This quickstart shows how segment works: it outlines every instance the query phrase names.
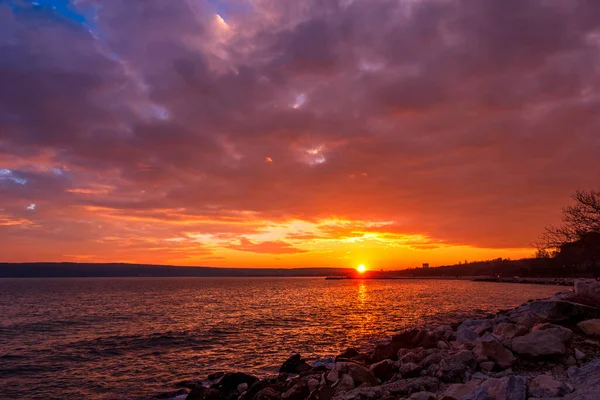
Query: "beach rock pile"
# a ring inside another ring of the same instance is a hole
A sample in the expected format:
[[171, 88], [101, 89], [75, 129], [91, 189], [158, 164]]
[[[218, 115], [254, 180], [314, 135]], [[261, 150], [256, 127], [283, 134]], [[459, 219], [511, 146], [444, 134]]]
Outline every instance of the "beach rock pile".
[[188, 393], [187, 400], [371, 400], [375, 399], [446, 400], [509, 400], [548, 399], [583, 400], [600, 399], [600, 283], [587, 281], [575, 283], [575, 291], [558, 295], [546, 300], [531, 301], [513, 310], [498, 313], [483, 319], [469, 319], [453, 326], [446, 325], [431, 329], [411, 329], [401, 332], [367, 352], [350, 347], [333, 359], [309, 364], [297, 353], [283, 363], [279, 375], [262, 379], [239, 372], [223, 374], [209, 383], [199, 384]]

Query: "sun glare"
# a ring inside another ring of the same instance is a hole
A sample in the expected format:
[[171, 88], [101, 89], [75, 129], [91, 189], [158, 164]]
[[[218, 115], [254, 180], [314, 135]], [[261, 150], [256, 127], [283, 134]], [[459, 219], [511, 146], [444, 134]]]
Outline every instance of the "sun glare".
[[366, 268], [364, 264], [359, 265], [356, 269], [358, 271], [356, 272], [363, 273], [366, 271]]

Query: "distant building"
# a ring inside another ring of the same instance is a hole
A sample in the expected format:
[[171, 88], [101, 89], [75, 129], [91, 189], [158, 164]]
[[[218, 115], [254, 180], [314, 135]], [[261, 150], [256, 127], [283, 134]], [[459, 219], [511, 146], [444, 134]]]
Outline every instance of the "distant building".
[[423, 263], [422, 266], [423, 269], [429, 269], [429, 263]]

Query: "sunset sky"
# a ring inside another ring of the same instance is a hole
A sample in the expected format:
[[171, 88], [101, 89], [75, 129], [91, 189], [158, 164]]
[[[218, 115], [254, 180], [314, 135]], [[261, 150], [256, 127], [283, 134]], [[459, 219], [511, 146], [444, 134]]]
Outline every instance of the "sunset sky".
[[547, 224], [556, 223], [573, 190], [600, 187], [600, 1], [525, 0], [36, 0], [0, 1], [0, 261], [137, 262], [141, 263], [243, 267], [354, 267], [362, 263], [373, 269], [392, 269], [503, 257], [518, 258], [534, 254], [531, 245]]

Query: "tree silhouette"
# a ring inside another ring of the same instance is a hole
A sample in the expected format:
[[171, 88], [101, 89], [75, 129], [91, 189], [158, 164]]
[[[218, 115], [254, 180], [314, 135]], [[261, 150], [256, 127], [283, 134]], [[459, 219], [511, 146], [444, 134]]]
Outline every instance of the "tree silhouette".
[[595, 278], [598, 279], [597, 265], [600, 260], [600, 191], [593, 190], [589, 191], [577, 190], [572, 197], [576, 204], [564, 207], [562, 211], [562, 225], [547, 227], [541, 238], [541, 242], [538, 246], [538, 251], [551, 250], [557, 260], [567, 265], [586, 265], [590, 267]]

